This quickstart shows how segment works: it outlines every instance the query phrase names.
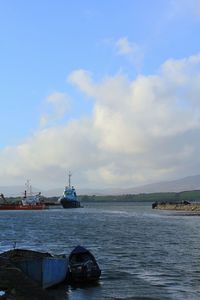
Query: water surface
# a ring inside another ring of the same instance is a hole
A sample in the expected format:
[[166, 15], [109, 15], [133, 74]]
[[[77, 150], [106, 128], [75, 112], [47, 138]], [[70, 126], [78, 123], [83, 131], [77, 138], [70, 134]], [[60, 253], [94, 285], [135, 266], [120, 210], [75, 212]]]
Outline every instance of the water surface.
[[55, 254], [69, 254], [75, 246], [82, 245], [93, 252], [102, 270], [102, 275], [98, 284], [86, 287], [72, 287], [64, 284], [58, 289], [51, 289], [51, 293], [55, 295], [57, 300], [67, 300], [114, 299], [118, 300], [127, 299], [167, 299], [188, 299], [193, 300], [200, 299], [200, 216], [189, 216], [163, 211], [151, 210], [151, 204], [145, 203], [108, 203], [85, 203], [84, 208], [70, 209], [52, 209], [41, 211], [0, 211], [0, 252], [11, 249], [15, 241], [18, 248], [25, 248], [46, 251]]

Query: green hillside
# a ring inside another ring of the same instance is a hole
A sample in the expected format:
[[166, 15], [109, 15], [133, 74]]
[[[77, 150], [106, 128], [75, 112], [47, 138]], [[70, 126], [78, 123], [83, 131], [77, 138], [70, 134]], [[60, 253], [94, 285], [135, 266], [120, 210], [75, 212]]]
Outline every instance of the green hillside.
[[185, 201], [185, 200], [194, 202], [195, 201], [200, 201], [200, 190], [195, 190], [193, 191], [185, 191], [177, 193], [173, 192], [161, 193], [149, 193], [133, 194], [121, 195], [95, 196], [97, 195], [89, 196], [87, 195], [79, 196], [79, 199], [84, 202], [93, 201], [91, 202], [98, 201], [131, 201], [129, 202], [135, 201], [152, 202], [156, 201], [161, 202], [159, 201], [169, 202], [167, 201], [174, 202], [180, 202]]

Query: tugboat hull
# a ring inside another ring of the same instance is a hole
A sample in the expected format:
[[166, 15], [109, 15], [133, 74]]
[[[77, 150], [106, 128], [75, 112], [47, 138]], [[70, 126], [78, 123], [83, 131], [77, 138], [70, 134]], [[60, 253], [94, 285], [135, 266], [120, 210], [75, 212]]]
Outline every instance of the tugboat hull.
[[65, 208], [76, 208], [80, 207], [80, 202], [76, 200], [71, 201], [73, 200], [71, 200], [63, 199], [60, 201], [64, 209]]

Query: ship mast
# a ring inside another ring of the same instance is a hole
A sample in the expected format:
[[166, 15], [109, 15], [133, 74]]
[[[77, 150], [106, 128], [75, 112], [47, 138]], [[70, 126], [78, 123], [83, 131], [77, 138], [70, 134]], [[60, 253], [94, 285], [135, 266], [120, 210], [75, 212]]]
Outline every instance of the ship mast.
[[70, 171], [68, 175], [69, 177], [69, 189], [71, 186], [71, 177], [72, 175]]
[[25, 190], [26, 188], [25, 194], [29, 193], [27, 194], [32, 195], [32, 188], [30, 184], [30, 179], [27, 179], [26, 183], [25, 184]]

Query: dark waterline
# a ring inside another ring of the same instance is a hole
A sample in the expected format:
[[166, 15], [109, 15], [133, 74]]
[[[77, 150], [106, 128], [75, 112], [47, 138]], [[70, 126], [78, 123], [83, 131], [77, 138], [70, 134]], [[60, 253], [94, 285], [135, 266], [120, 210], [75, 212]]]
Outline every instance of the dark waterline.
[[188, 299], [193, 300], [200, 299], [200, 216], [188, 216], [161, 211], [152, 210], [150, 203], [88, 203], [79, 209], [55, 209], [40, 211], [0, 211], [0, 248], [1, 252], [12, 248], [13, 243], [17, 241], [17, 247], [46, 251], [57, 254], [69, 254], [72, 249], [79, 244], [88, 248], [95, 256], [102, 270], [101, 279], [97, 285], [85, 287], [72, 287], [65, 284], [49, 292], [55, 295], [57, 300], [62, 300], [121, 299]]

